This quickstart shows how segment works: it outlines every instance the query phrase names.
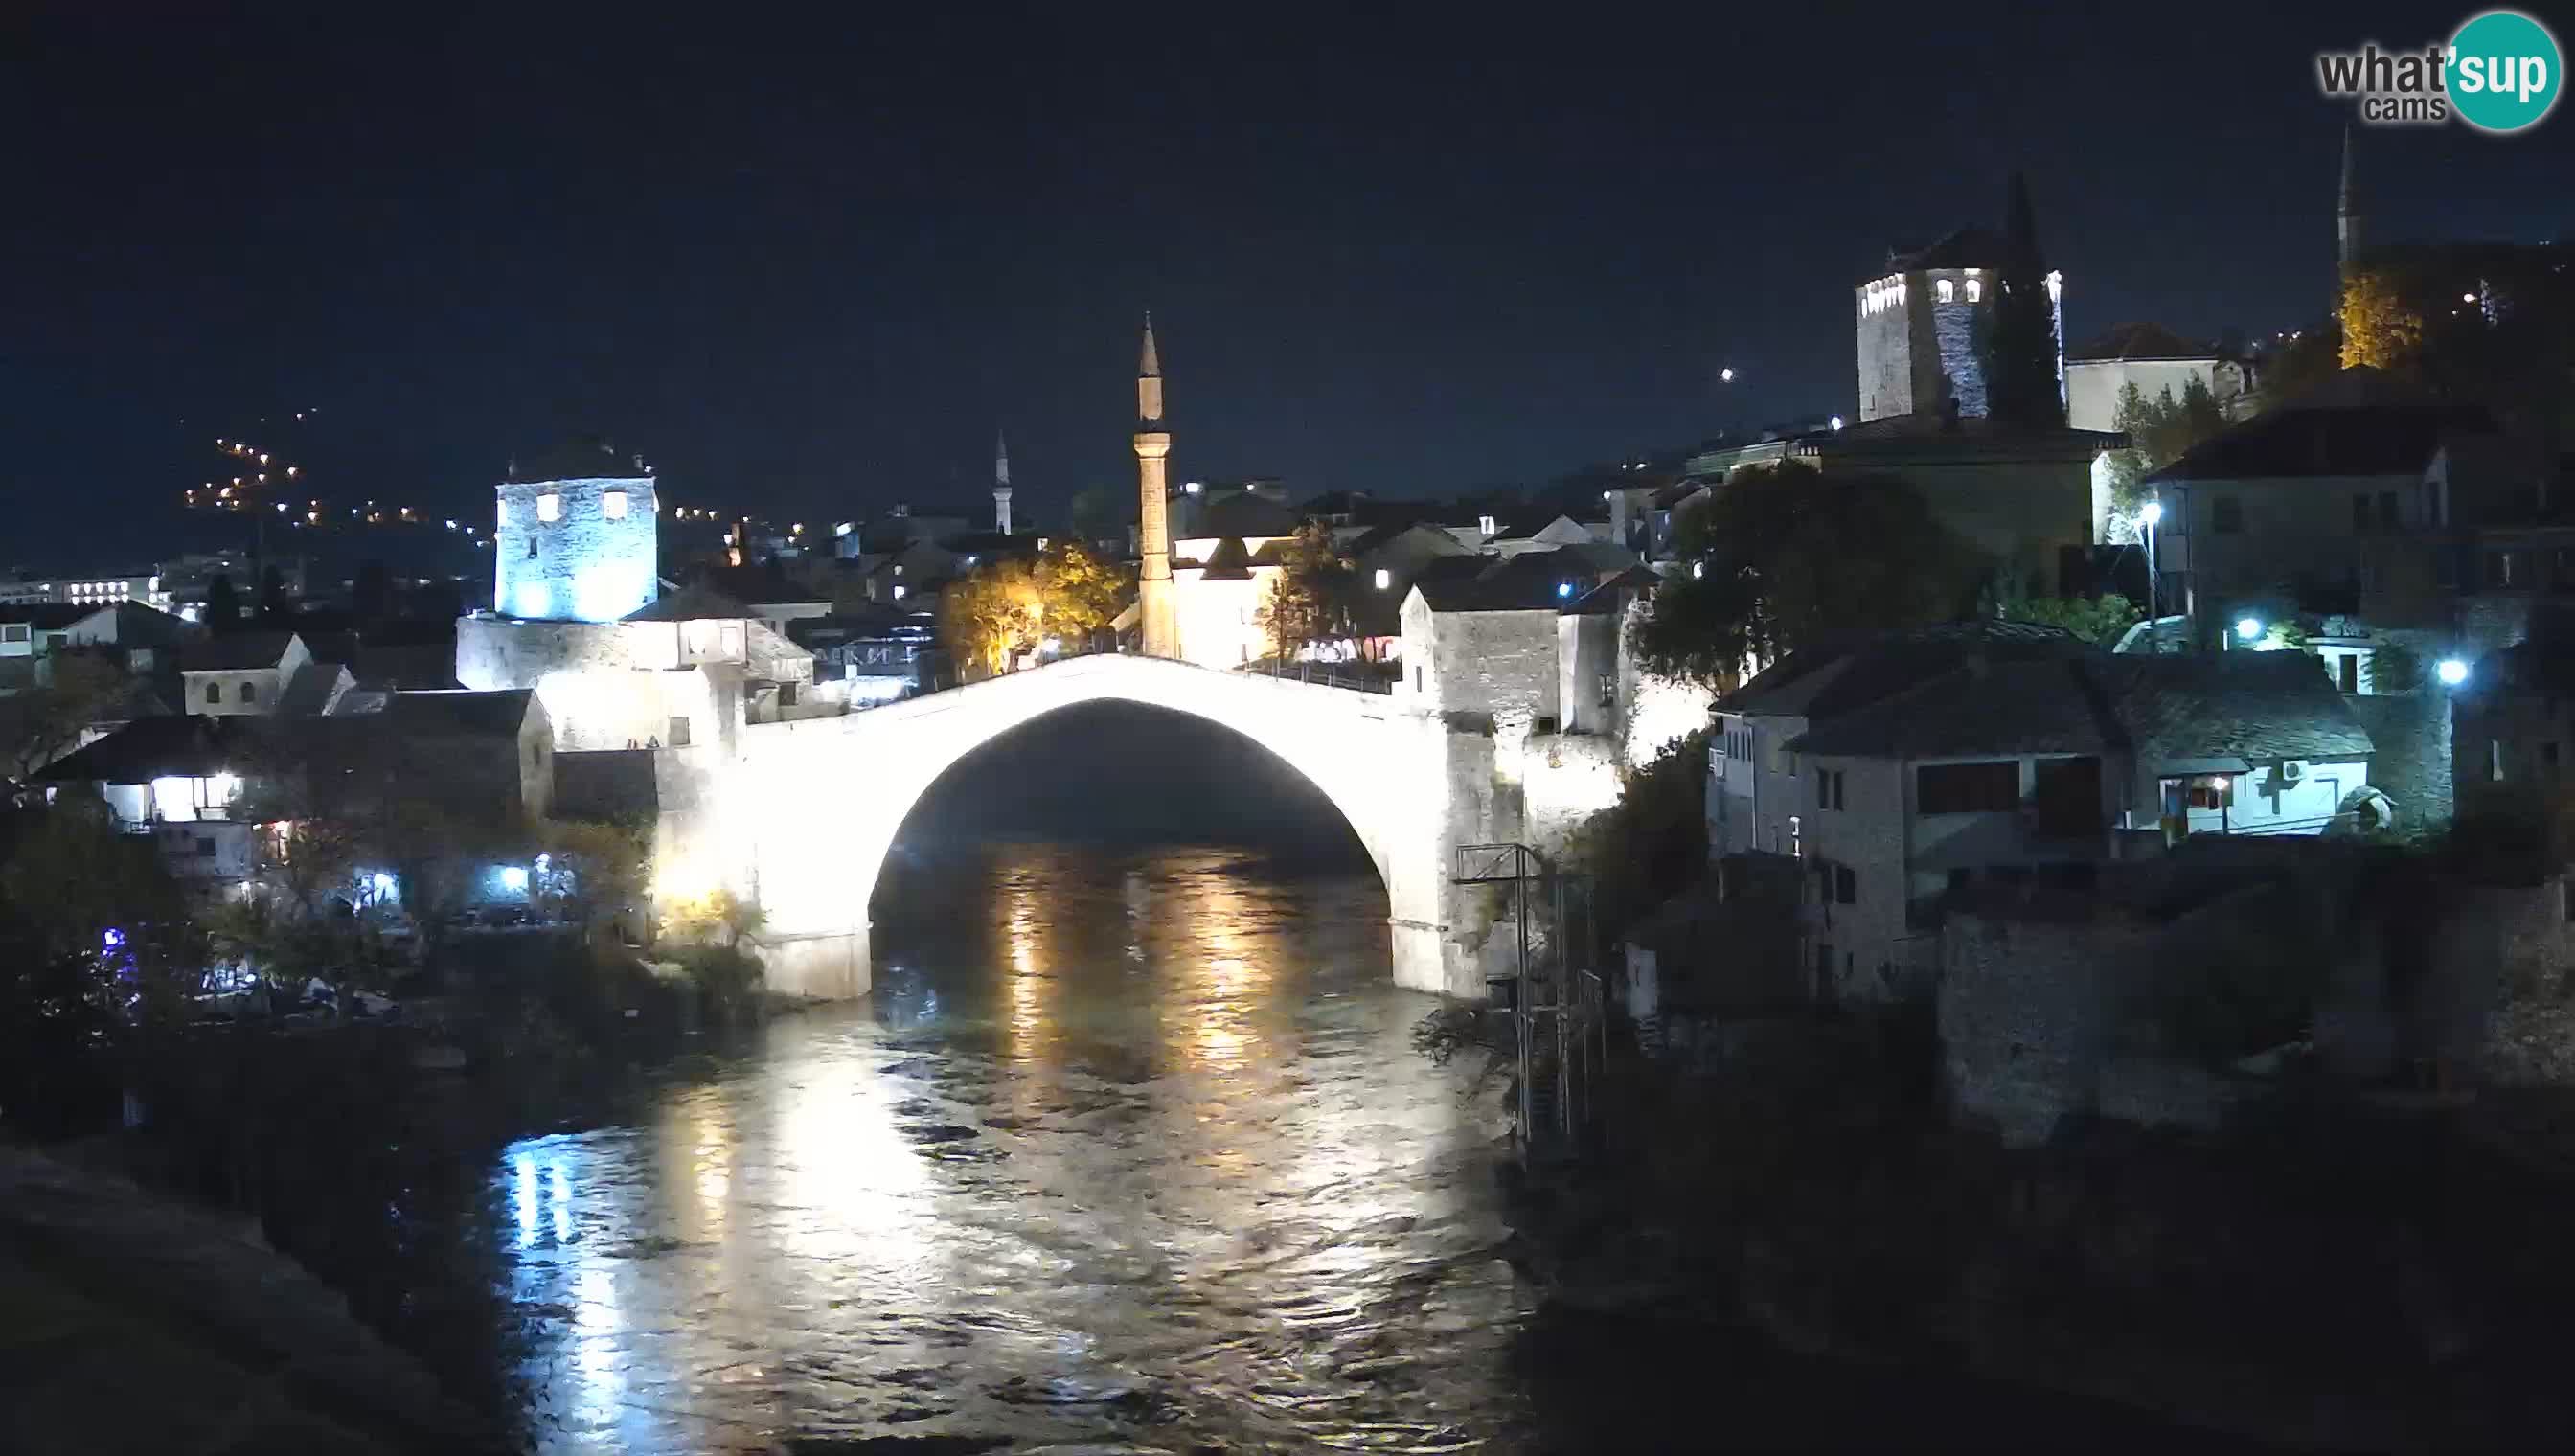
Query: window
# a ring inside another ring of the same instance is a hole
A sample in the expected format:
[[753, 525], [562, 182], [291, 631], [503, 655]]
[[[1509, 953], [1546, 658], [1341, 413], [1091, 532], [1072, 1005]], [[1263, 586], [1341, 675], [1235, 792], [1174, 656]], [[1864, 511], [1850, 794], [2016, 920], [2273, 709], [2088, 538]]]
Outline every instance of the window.
[[2094, 755], [2044, 760], [2034, 765], [2031, 801], [2035, 812], [2035, 831], [2043, 836], [2081, 839], [2099, 834], [2105, 826], [2100, 758]]
[[2241, 502], [2236, 498], [2231, 496], [2216, 496], [2211, 499], [2211, 530], [2218, 534], [2236, 534], [2242, 531]]
[[1837, 863], [1832, 867], [1833, 901], [1845, 905], [1854, 904], [1856, 897], [1856, 878], [1854, 869], [1850, 865]]
[[2019, 805], [2019, 763], [2007, 760], [1998, 762], [1924, 765], [1916, 769], [1916, 813], [1921, 814], [2015, 811]]
[[194, 851], [197, 856], [203, 858], [212, 858], [216, 852], [216, 840], [210, 836], [199, 836], [194, 839]]
[[1373, 572], [1373, 585], [1375, 590], [1382, 591], [1389, 590], [1391, 581], [1390, 569], [1378, 568]]
[[1965, 282], [1965, 295], [1967, 302], [1972, 304], [1981, 301], [1981, 280], [1972, 278]]
[[555, 493], [545, 493], [537, 497], [537, 519], [541, 522], [554, 522], [561, 520], [562, 510], [562, 503], [560, 495]]
[[1415, 666], [1413, 670], [1413, 688], [1416, 693], [1425, 692], [1425, 673], [1423, 668]]
[[532, 536], [527, 541], [525, 551], [525, 560], [536, 560], [539, 555], [538, 541]]
[[238, 701], [245, 705], [257, 704], [258, 699], [258, 691], [256, 683], [245, 681], [240, 686]]
[[0, 643], [28, 643], [31, 639], [31, 624], [0, 624]]
[[621, 490], [611, 490], [603, 493], [601, 500], [603, 518], [611, 520], [620, 520], [627, 518], [629, 507], [628, 494]]
[[2187, 781], [2185, 800], [2188, 808], [2202, 810], [2222, 810], [2231, 806], [2233, 774], [2209, 774], [2193, 777]]
[[667, 744], [673, 748], [689, 746], [691, 742], [691, 719], [686, 716], [676, 716], [669, 719], [667, 728]]
[[2398, 492], [2386, 491], [2379, 494], [2379, 522], [2381, 529], [2391, 532], [2397, 531], [2401, 526]]
[[1496, 522], [1494, 517], [1489, 515], [1479, 516], [1479, 529], [1481, 534], [1488, 538], [1496, 535]]
[[1843, 771], [1818, 768], [1815, 772], [1815, 806], [1819, 809], [1840, 809], [1844, 807], [1843, 796]]
[[1615, 707], [1616, 701], [1616, 677], [1614, 673], [1604, 673], [1597, 676], [1597, 698], [1599, 706], [1605, 708]]
[[791, 682], [780, 684], [779, 702], [780, 708], [795, 708], [798, 703], [798, 684]]
[[2357, 493], [2352, 496], [2353, 528], [2356, 533], [2367, 534], [2372, 531], [2375, 519], [2371, 497], [2365, 493]]
[[2501, 781], [2505, 778], [2503, 745], [2499, 739], [2489, 739], [2488, 765], [2489, 779], [2493, 781]]
[[2360, 658], [2358, 654], [2344, 654], [2337, 659], [2339, 691], [2347, 695], [2357, 695], [2359, 691], [2358, 673]]
[[205, 686], [205, 702], [210, 705], [223, 703], [223, 692], [221, 683], [208, 682]]
[[1937, 301], [1944, 304], [1954, 302], [1955, 287], [1952, 281], [1947, 279], [1936, 280], [1935, 286]]

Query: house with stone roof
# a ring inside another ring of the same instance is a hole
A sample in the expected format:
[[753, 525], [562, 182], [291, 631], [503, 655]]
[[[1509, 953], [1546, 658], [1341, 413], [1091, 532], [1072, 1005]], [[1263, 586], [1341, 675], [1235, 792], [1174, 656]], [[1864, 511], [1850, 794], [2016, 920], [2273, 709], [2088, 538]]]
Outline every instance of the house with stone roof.
[[2315, 658], [2292, 652], [2157, 656], [2107, 655], [2054, 630], [2004, 623], [1967, 623], [1809, 649], [1793, 655], [1719, 703], [1709, 790], [1713, 850], [1789, 856], [1804, 865], [1804, 957], [1821, 998], [1902, 1001], [1926, 993], [1945, 905], [1959, 894], [1989, 883], [2088, 887], [2103, 861], [2154, 855], [2191, 834], [2313, 835], [2326, 831], [2367, 783], [2374, 742]]

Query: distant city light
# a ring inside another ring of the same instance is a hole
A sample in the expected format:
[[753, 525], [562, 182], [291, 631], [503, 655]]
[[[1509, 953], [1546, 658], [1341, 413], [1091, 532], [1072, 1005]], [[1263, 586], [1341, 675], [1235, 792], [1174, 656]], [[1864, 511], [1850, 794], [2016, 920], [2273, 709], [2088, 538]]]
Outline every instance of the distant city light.
[[2261, 637], [2263, 633], [2263, 624], [2257, 619], [2250, 617], [2244, 617], [2235, 622], [2235, 631], [2239, 639], [2249, 643]]
[[1721, 382], [1730, 383], [1734, 377], [1734, 372], [1731, 367], [1725, 367], [1720, 370], [1719, 377]]
[[2436, 668], [2436, 676], [2442, 685], [2455, 688], [2465, 683], [2470, 675], [2468, 663], [2456, 658], [2440, 660]]
[[1829, 425], [1831, 430], [1840, 432], [1844, 427], [1844, 418], [1838, 414], [1830, 417]]
[[1570, 581], [1557, 583], [1556, 594], [1559, 599], [1571, 598], [1573, 590], [1573, 585]]

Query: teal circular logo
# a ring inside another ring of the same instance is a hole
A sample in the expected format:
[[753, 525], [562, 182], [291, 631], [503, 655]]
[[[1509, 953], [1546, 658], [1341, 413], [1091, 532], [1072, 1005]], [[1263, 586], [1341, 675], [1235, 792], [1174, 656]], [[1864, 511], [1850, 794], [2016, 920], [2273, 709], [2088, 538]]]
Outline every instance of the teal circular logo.
[[2536, 19], [2516, 11], [2498, 10], [2479, 14], [2462, 25], [2452, 39], [2445, 79], [2451, 105], [2465, 123], [2491, 133], [2513, 133], [2534, 125], [2550, 112], [2563, 88], [2562, 52], [2553, 34]]

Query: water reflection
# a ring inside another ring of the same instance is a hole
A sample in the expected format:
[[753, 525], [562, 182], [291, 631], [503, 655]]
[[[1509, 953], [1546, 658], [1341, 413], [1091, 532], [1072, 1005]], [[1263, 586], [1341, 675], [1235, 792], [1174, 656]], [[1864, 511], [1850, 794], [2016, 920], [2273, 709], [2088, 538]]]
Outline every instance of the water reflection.
[[1369, 874], [1302, 880], [1210, 850], [1135, 857], [1015, 849], [979, 866], [939, 866], [882, 898], [878, 947], [889, 963], [871, 1008], [780, 1022], [760, 1056], [711, 1085], [672, 1090], [647, 1124], [512, 1147], [492, 1188], [496, 1216], [515, 1222], [517, 1308], [542, 1330], [527, 1380], [543, 1397], [539, 1443], [557, 1450], [751, 1449], [793, 1435], [974, 1435], [1019, 1440], [1427, 1451], [1496, 1436], [1516, 1420], [1506, 1352], [1522, 1298], [1492, 1249], [1502, 1233], [1489, 1197], [1490, 1104], [1463, 1096], [1470, 1069], [1429, 1067], [1405, 1040], [1423, 1003], [1387, 983], [1383, 894]]

